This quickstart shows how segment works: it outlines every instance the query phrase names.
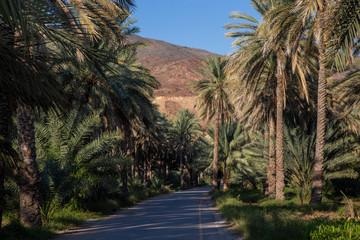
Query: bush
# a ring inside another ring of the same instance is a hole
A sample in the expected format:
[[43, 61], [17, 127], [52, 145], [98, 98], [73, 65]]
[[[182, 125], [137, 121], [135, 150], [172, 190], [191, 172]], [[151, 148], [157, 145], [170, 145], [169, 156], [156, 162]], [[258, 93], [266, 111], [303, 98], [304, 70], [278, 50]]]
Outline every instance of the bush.
[[151, 180], [151, 189], [157, 191], [159, 191], [160, 192], [165, 184], [165, 181], [164, 180], [157, 177], [153, 177]]
[[353, 220], [347, 221], [344, 219], [340, 219], [342, 220], [332, 221], [326, 221], [320, 225], [318, 226], [316, 230], [310, 233], [311, 240], [321, 240], [330, 239], [345, 240], [360, 239], [360, 222]]
[[132, 192], [141, 192], [145, 190], [146, 188], [146, 183], [144, 183], [141, 179], [137, 178], [134, 179], [134, 180], [129, 183], [129, 191]]
[[179, 189], [181, 188], [180, 179], [180, 172], [178, 171], [170, 171], [168, 175], [166, 176], [165, 183], [167, 185], [174, 189]]
[[13, 220], [13, 221], [4, 227], [2, 235], [3, 239], [10, 240], [17, 240], [21, 239], [26, 240], [44, 240], [48, 239], [52, 236], [51, 232], [43, 228], [31, 228], [25, 227], [17, 220]]
[[228, 192], [217, 191], [213, 194], [213, 198], [222, 216], [228, 221], [233, 224], [234, 227], [244, 239], [259, 240], [304, 240], [308, 239], [319, 240], [329, 240], [336, 239], [341, 240], [356, 239], [360, 239], [360, 222], [353, 221], [337, 220], [330, 220], [326, 218], [312, 217], [297, 218], [298, 214], [303, 216], [310, 215], [315, 211], [324, 212], [335, 212], [339, 209], [339, 205], [334, 204], [324, 204], [316, 206], [305, 205], [301, 206], [293, 200], [280, 201], [266, 198], [257, 190], [239, 189], [230, 189]]

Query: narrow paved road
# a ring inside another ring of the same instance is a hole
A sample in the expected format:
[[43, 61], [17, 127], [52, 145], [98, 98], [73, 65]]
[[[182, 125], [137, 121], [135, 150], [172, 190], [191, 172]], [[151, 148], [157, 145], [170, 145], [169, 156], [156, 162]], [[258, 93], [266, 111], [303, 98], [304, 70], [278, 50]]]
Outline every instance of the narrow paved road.
[[205, 186], [161, 196], [150, 199], [127, 210], [121, 210], [115, 214], [106, 218], [92, 221], [85, 223], [84, 227], [59, 236], [55, 240], [139, 240], [160, 240], [164, 239], [199, 240], [233, 240], [238, 239], [231, 235], [227, 229], [225, 224], [217, 213], [211, 202], [208, 192], [211, 187]]

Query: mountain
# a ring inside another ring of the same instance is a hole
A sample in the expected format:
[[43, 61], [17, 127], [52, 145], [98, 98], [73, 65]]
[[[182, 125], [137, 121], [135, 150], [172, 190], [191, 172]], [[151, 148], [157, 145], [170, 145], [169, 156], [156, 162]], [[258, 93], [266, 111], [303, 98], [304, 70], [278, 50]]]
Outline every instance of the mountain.
[[207, 56], [215, 55], [215, 54], [204, 50], [180, 46], [169, 43], [163, 41], [146, 38], [141, 37], [137, 35], [130, 35], [127, 40], [129, 43], [140, 42], [144, 43], [145, 45], [138, 48], [137, 53], [139, 58], [138, 62], [150, 70], [151, 74], [161, 83], [161, 88], [154, 93], [156, 97], [154, 101], [155, 104], [159, 105], [159, 110], [166, 115], [169, 116], [175, 115], [181, 108], [186, 108], [193, 112], [194, 112], [195, 99], [194, 91], [187, 86], [188, 82], [201, 80], [204, 77], [196, 70], [203, 67], [201, 62], [205, 60]]

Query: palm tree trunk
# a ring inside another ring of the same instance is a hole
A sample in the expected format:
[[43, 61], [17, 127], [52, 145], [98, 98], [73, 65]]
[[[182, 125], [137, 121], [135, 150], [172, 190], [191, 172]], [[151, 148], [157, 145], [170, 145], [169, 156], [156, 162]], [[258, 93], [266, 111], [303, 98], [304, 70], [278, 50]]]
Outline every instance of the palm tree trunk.
[[215, 128], [214, 145], [214, 149], [213, 168], [213, 175], [212, 186], [213, 190], [218, 190], [220, 186], [219, 187], [218, 180], [218, 155], [219, 141], [219, 137], [220, 119], [220, 113], [218, 108], [216, 111]]
[[276, 110], [276, 191], [275, 198], [279, 200], [284, 200], [284, 190], [285, 186], [284, 167], [283, 141], [284, 137], [283, 126], [283, 120], [284, 98], [284, 88], [282, 78], [282, 72], [279, 66], [277, 72], [276, 100], [277, 101]]
[[[5, 143], [8, 139], [8, 128], [10, 120], [11, 115], [8, 103], [6, 97], [2, 95], [0, 95], [0, 144]], [[0, 159], [0, 240], [1, 238], [2, 214], [4, 209], [3, 210], [4, 204], [4, 197], [5, 193], [4, 188], [5, 168], [5, 162], [4, 164], [5, 159]]]
[[140, 155], [140, 151], [141, 147], [140, 148], [139, 144], [135, 143], [134, 148], [135, 155], [134, 158], [134, 174], [135, 178], [139, 178], [140, 174], [139, 173]]
[[187, 188], [189, 188], [191, 184], [190, 168], [189, 163], [189, 158], [188, 154], [185, 154], [184, 162], [185, 164], [185, 168], [186, 184]]
[[275, 182], [276, 184], [276, 174], [275, 169], [276, 171], [275, 152], [275, 144], [274, 140], [275, 136], [275, 122], [274, 115], [275, 114], [271, 113], [269, 119], [269, 166], [267, 176], [267, 182], [268, 186], [267, 189], [267, 193], [270, 197], [274, 197], [275, 195], [275, 191], [276, 187]]
[[39, 182], [39, 173], [36, 161], [35, 132], [34, 124], [35, 116], [33, 109], [29, 106], [24, 104], [19, 104], [17, 110], [17, 119], [18, 139], [19, 153], [21, 162], [19, 172], [19, 178], [18, 185], [19, 183], [20, 206], [20, 215], [22, 223], [27, 226], [40, 226], [42, 225], [40, 209], [40, 196], [38, 184]]
[[184, 165], [183, 150], [181, 147], [179, 151], [180, 168], [180, 179], [181, 187], [183, 188], [185, 186], [184, 173]]
[[225, 168], [224, 180], [224, 184], [223, 189], [225, 191], [229, 189], [229, 185], [230, 173], [230, 168], [228, 164], [227, 164]]
[[152, 164], [151, 159], [149, 159], [145, 162], [147, 162], [147, 178], [148, 180], [146, 181], [150, 182], [152, 179], [152, 171], [151, 173], [152, 168]]
[[121, 170], [121, 178], [122, 186], [121, 190], [122, 188], [122, 193], [126, 196], [128, 193], [128, 167], [123, 166]]
[[317, 124], [316, 141], [315, 158], [313, 174], [312, 179], [312, 187], [310, 204], [314, 205], [321, 203], [322, 199], [323, 172], [324, 151], [325, 141], [326, 114], [326, 71], [325, 67], [326, 63], [325, 56], [325, 48], [324, 37], [320, 33], [319, 48], [319, 67], [318, 88], [317, 111]]

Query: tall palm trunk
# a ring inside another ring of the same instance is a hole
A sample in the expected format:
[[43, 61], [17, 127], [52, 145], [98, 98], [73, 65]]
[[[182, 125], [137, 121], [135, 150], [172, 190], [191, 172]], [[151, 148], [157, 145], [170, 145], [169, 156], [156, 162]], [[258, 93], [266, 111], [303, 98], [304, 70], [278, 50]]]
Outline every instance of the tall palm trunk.
[[226, 164], [225, 169], [224, 179], [224, 183], [223, 190], [225, 191], [229, 189], [229, 184], [230, 174], [231, 170], [230, 172], [230, 168], [229, 164]]
[[121, 179], [122, 185], [121, 189], [123, 194], [126, 195], [128, 194], [128, 167], [124, 166], [121, 169]]
[[134, 159], [134, 174], [135, 178], [139, 178], [140, 176], [140, 172], [139, 174], [140, 168], [139, 170], [140, 158], [140, 153], [141, 145], [140, 147], [138, 143], [135, 143], [134, 146], [134, 150], [135, 154]]
[[267, 176], [267, 185], [268, 183], [267, 193], [270, 197], [274, 197], [275, 195], [275, 191], [276, 187], [275, 183], [276, 183], [276, 177], [275, 169], [276, 171], [275, 151], [275, 144], [274, 140], [275, 136], [275, 123], [274, 114], [270, 112], [269, 121], [269, 166]]
[[180, 168], [180, 179], [181, 187], [183, 188], [185, 186], [184, 171], [184, 160], [183, 153], [184, 155], [183, 150], [184, 152], [183, 148], [180, 148], [179, 151]]
[[319, 68], [318, 87], [317, 110], [317, 124], [316, 141], [315, 158], [313, 174], [312, 179], [312, 187], [310, 204], [314, 205], [321, 203], [322, 199], [323, 172], [324, 151], [325, 141], [326, 114], [326, 71], [325, 67], [326, 63], [325, 56], [325, 46], [324, 37], [320, 33], [319, 48]]
[[189, 188], [191, 184], [190, 168], [189, 165], [189, 154], [185, 153], [184, 160], [184, 166], [185, 164], [184, 168], [185, 182], [187, 187]]
[[152, 164], [151, 159], [146, 159], [147, 167], [146, 175], [147, 181], [149, 184], [152, 179], [152, 174], [151, 170], [152, 168]]
[[214, 149], [213, 168], [213, 175], [212, 186], [213, 190], [218, 190], [220, 186], [219, 187], [218, 180], [218, 159], [219, 137], [220, 119], [220, 114], [219, 109], [216, 109], [215, 128], [214, 145]]
[[[126, 196], [128, 192], [128, 176], [129, 176], [128, 172], [129, 168], [126, 166], [122, 166], [121, 169], [121, 179], [122, 185], [121, 190], [122, 188], [122, 193]], [[124, 131], [125, 133], [124, 140], [121, 141], [121, 150], [123, 153], [127, 152], [127, 155], [130, 155], [131, 150], [131, 146], [130, 141], [131, 143], [131, 139], [126, 133], [126, 131]], [[118, 132], [118, 129], [117, 130]]]
[[283, 119], [284, 99], [284, 95], [283, 76], [282, 71], [280, 67], [278, 67], [277, 72], [276, 100], [277, 101], [276, 110], [276, 191], [275, 198], [279, 200], [284, 200], [284, 190], [285, 186], [284, 177], [284, 156], [283, 142], [284, 136], [283, 127]]
[[19, 179], [20, 211], [21, 220], [24, 225], [31, 226], [41, 226], [40, 199], [39, 189], [38, 185], [39, 181], [39, 173], [36, 161], [35, 132], [34, 124], [35, 116], [33, 109], [29, 106], [24, 104], [18, 104], [17, 113], [18, 142], [20, 159], [21, 162], [19, 172]]
[[[2, 95], [0, 95], [0, 144], [6, 143], [8, 139], [8, 128], [11, 114], [10, 111], [6, 97]], [[4, 159], [1, 158], [0, 161], [0, 240], [1, 238], [2, 214], [4, 209], [3, 210], [4, 204], [4, 197], [5, 193], [4, 190], [5, 166]]]

